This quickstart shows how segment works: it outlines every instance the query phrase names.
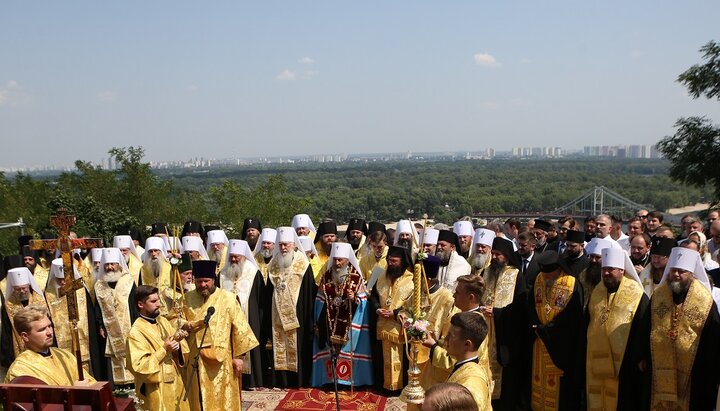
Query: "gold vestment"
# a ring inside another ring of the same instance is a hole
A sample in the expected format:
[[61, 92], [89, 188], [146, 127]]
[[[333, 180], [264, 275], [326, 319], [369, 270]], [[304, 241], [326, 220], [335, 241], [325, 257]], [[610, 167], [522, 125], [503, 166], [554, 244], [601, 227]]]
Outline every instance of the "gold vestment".
[[[402, 352], [405, 342], [402, 326], [396, 319], [377, 316], [377, 333], [376, 338], [382, 342], [384, 377], [384, 388], [393, 391], [402, 388], [403, 379]], [[381, 274], [377, 281], [375, 289], [379, 297], [380, 308], [392, 311], [401, 307], [411, 298], [413, 291], [413, 272], [406, 271], [393, 282], [385, 273]]]
[[117, 384], [129, 384], [133, 382], [133, 376], [126, 368], [126, 339], [131, 327], [131, 322], [129, 302], [129, 297], [134, 285], [133, 277], [125, 273], [119, 279], [114, 289], [109, 286], [106, 281], [97, 281], [95, 285], [96, 297], [101, 310], [107, 339], [105, 350], [105, 356], [111, 359], [113, 382]]

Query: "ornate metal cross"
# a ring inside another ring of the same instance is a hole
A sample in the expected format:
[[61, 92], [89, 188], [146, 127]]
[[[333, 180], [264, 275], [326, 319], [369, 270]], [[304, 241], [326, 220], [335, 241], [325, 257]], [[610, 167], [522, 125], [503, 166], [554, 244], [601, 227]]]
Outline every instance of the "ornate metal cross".
[[83, 288], [83, 279], [75, 279], [72, 255], [72, 250], [76, 248], [98, 248], [103, 246], [103, 240], [86, 238], [78, 239], [70, 239], [70, 228], [76, 224], [76, 216], [68, 215], [66, 209], [60, 208], [56, 215], [50, 217], [50, 224], [58, 229], [58, 238], [47, 240], [30, 240], [30, 247], [34, 250], [44, 250], [54, 253], [57, 249], [61, 252], [63, 263], [63, 270], [65, 281], [63, 286], [59, 288], [59, 296], [67, 296], [68, 317], [72, 325], [73, 335], [73, 350], [77, 358], [79, 380], [83, 381], [84, 377], [78, 332], [78, 324], [79, 318], [77, 297], [75, 291]]

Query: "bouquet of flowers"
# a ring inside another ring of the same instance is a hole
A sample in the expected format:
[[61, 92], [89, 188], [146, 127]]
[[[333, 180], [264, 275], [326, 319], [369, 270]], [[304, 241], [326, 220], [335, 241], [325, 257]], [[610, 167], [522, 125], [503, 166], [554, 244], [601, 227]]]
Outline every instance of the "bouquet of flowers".
[[427, 330], [428, 332], [429, 322], [424, 319], [424, 315], [420, 314], [422, 315], [417, 319], [412, 318], [408, 318], [404, 321], [403, 326], [408, 337], [423, 340], [426, 338]]

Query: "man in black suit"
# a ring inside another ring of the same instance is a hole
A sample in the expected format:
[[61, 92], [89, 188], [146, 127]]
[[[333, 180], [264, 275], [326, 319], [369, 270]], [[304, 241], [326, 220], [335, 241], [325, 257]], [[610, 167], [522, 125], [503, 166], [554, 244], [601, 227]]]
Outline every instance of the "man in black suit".
[[537, 242], [535, 237], [530, 232], [524, 232], [519, 234], [517, 238], [518, 244], [518, 248], [517, 253], [520, 264], [519, 270], [524, 277], [528, 289], [533, 287], [536, 277], [539, 272], [539, 266], [535, 260], [535, 250]]

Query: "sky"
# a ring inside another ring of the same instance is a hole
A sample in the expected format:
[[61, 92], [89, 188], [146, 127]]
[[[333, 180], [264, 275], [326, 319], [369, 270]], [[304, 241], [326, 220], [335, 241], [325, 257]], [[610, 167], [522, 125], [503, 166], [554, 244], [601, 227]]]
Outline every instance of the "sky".
[[717, 23], [720, 2], [714, 1], [421, 1], [211, 1], [11, 1], [0, 2], [0, 167], [72, 164], [75, 160], [100, 161], [111, 147], [143, 146], [148, 161], [344, 153], [476, 151], [488, 147], [503, 150], [524, 146], [556, 146], [579, 149], [586, 145], [652, 144], [673, 132], [673, 123], [682, 116], [705, 115], [720, 123], [720, 102], [690, 98], [676, 79], [679, 73], [702, 61], [698, 49], [711, 40], [720, 41]]

